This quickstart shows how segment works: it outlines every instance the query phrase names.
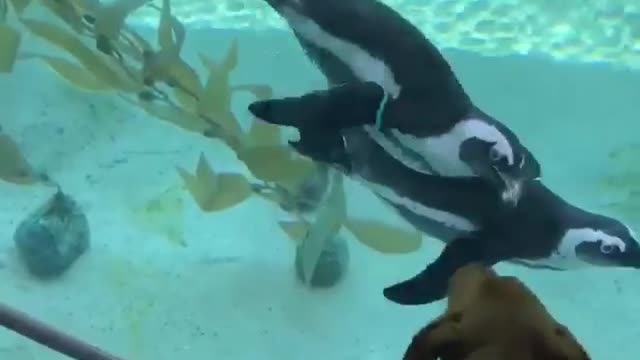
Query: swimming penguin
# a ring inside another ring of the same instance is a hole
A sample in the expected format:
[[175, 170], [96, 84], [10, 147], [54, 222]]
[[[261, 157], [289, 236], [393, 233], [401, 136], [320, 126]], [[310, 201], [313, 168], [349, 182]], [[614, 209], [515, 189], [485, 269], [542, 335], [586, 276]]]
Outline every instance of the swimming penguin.
[[440, 256], [417, 275], [385, 289], [384, 296], [393, 302], [404, 305], [429, 304], [445, 296], [448, 280], [457, 269], [469, 263], [482, 263], [489, 266], [506, 261], [534, 268], [545, 268], [555, 270], [568, 270], [583, 266], [606, 266], [640, 268], [640, 246], [632, 230], [618, 220], [581, 209], [567, 202], [538, 180], [527, 182], [523, 188], [521, 199], [515, 207], [505, 204], [492, 186], [478, 177], [444, 177], [424, 174], [407, 167], [392, 157], [361, 129], [352, 129], [345, 132], [346, 149], [352, 163], [350, 177], [363, 183], [379, 197], [396, 209], [401, 216], [425, 233], [443, 241], [446, 245]]
[[[500, 190], [506, 203], [516, 204], [523, 181], [540, 177], [540, 165], [512, 131], [473, 104], [446, 60], [438, 50], [417, 28], [388, 6], [376, 0], [264, 0], [285, 19], [303, 48], [334, 86], [327, 90], [314, 92], [300, 97], [254, 102], [248, 108], [258, 118], [271, 123], [297, 127], [300, 132], [300, 141], [293, 144], [300, 153], [332, 164], [344, 157], [340, 129], [360, 126], [390, 154], [403, 163], [417, 171], [445, 176], [478, 176], [488, 180]], [[322, 147], [337, 149], [333, 154], [323, 153]], [[320, 155], [333, 156], [323, 160]]]

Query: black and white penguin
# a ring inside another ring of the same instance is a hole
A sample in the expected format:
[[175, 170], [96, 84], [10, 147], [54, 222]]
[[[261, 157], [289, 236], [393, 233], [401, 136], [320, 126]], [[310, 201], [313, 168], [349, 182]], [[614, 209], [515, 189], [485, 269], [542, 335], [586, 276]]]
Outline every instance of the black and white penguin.
[[406, 220], [425, 233], [443, 241], [446, 245], [439, 257], [415, 276], [385, 289], [384, 296], [393, 302], [404, 305], [428, 304], [444, 297], [449, 279], [457, 269], [468, 263], [479, 262], [489, 266], [506, 261], [534, 268], [545, 268], [555, 270], [568, 270], [584, 266], [604, 266], [640, 268], [640, 245], [631, 229], [616, 219], [581, 209], [567, 202], [548, 188], [539, 180], [528, 182], [524, 186], [521, 199], [515, 207], [505, 205], [496, 189], [477, 177], [449, 178], [421, 173], [407, 167], [392, 157], [361, 129], [351, 129], [345, 135], [347, 152], [351, 163], [349, 176], [370, 188], [375, 194], [393, 207]]
[[[300, 141], [293, 144], [300, 153], [330, 163], [335, 163], [342, 155], [338, 146], [343, 140], [339, 129], [361, 127], [392, 156], [417, 171], [455, 177], [478, 176], [487, 179], [502, 192], [503, 200], [515, 205], [523, 181], [540, 177], [540, 166], [536, 159], [508, 128], [475, 106], [459, 82], [446, 60], [434, 45], [414, 26], [391, 8], [376, 0], [264, 0], [285, 19], [307, 54], [327, 77], [334, 87], [300, 97], [257, 102], [250, 105], [250, 112], [264, 121], [298, 128], [301, 134]], [[323, 153], [322, 148], [335, 148], [337, 152], [330, 154]], [[334, 156], [324, 160], [321, 155]]]

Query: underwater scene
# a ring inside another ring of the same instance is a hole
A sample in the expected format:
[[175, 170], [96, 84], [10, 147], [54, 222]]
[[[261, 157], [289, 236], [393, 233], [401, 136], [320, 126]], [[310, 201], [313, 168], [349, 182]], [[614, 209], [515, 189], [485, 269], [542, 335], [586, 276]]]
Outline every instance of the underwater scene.
[[640, 189], [640, 1], [629, 0], [0, 0], [0, 360], [326, 359], [355, 360], [634, 360], [640, 354]]

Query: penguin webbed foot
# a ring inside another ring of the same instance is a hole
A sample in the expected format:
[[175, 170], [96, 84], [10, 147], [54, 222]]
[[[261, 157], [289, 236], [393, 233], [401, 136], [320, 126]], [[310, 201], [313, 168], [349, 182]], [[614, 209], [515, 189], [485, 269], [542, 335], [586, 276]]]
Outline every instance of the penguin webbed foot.
[[488, 266], [492, 266], [503, 259], [493, 253], [487, 238], [476, 235], [457, 238], [450, 242], [435, 261], [427, 265], [425, 269], [415, 276], [409, 279], [385, 288], [383, 294], [388, 300], [401, 305], [425, 305], [442, 299], [446, 296], [450, 279], [459, 268], [472, 263], [478, 263]]

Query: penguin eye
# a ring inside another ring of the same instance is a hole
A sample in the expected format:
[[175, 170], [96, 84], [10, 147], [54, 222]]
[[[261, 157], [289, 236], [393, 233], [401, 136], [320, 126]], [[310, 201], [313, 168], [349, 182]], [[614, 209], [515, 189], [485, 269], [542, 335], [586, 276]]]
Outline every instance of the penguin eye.
[[600, 251], [605, 254], [609, 254], [613, 252], [613, 251], [618, 248], [614, 245], [608, 244], [602, 244], [600, 247]]

